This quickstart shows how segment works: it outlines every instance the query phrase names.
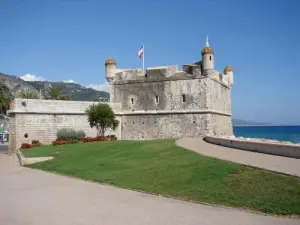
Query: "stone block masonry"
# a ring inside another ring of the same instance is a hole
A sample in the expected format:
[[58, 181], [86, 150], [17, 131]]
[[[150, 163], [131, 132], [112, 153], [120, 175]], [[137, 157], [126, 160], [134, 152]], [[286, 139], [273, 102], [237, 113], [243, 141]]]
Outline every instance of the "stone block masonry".
[[[16, 152], [20, 147], [22, 143], [31, 143], [32, 140], [38, 140], [44, 144], [48, 144], [55, 140], [57, 131], [62, 128], [72, 128], [76, 130], [84, 130], [87, 136], [93, 137], [96, 136], [96, 128], [90, 128], [85, 111], [90, 105], [99, 103], [97, 102], [67, 101], [49, 100], [18, 99], [15, 99], [14, 102], [13, 107], [9, 112], [9, 131], [10, 135], [9, 148], [10, 152]], [[117, 138], [121, 138], [120, 133], [120, 128], [115, 131], [117, 132], [109, 131], [105, 134], [115, 134]], [[118, 104], [110, 104], [113, 110], [119, 110]], [[117, 117], [120, 122], [121, 118]], [[27, 139], [25, 136], [27, 134]]]
[[224, 75], [214, 69], [214, 50], [209, 46], [208, 39], [206, 45], [201, 52], [202, 60], [195, 63], [183, 65], [182, 70], [176, 65], [162, 66], [147, 68], [145, 73], [138, 69], [127, 69], [117, 68], [117, 62], [112, 58], [107, 59], [105, 63], [105, 74], [110, 86], [110, 102], [120, 104], [120, 112], [115, 112], [122, 117], [121, 130], [121, 135], [122, 139], [132, 139], [136, 140], [168, 138], [179, 138], [185, 136], [189, 136], [193, 137], [207, 134], [216, 135], [226, 135], [231, 136], [233, 133], [231, 117], [231, 88], [233, 84], [233, 67], [228, 65], [224, 69]]

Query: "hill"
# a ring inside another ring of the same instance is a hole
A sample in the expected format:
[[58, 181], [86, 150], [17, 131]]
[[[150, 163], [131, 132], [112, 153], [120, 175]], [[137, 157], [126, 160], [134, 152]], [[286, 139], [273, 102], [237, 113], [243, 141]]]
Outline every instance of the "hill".
[[249, 121], [238, 119], [232, 119], [233, 126], [270, 126], [273, 124], [264, 123]]
[[61, 88], [64, 95], [73, 96], [74, 100], [83, 101], [97, 101], [101, 100], [104, 101], [108, 101], [109, 97], [109, 93], [103, 91], [99, 91], [89, 88], [87, 88], [81, 85], [73, 83], [56, 82], [44, 81], [25, 81], [19, 77], [12, 75], [8, 75], [0, 72], [0, 78], [4, 83], [10, 90], [11, 94], [16, 98], [17, 94], [26, 89], [34, 90], [38, 95], [41, 93], [43, 99], [45, 94], [48, 87], [53, 85], [57, 86]]

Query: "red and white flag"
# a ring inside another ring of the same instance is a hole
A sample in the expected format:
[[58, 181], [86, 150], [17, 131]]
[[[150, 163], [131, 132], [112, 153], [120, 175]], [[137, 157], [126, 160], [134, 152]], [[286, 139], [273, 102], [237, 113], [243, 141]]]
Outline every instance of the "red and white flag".
[[144, 51], [144, 46], [142, 46], [138, 53], [138, 57], [141, 58], [142, 58]]

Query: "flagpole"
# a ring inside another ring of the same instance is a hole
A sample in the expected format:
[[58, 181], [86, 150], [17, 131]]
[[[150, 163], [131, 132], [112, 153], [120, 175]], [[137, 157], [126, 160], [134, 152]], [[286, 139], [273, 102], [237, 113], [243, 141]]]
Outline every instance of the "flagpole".
[[144, 65], [144, 56], [145, 52], [144, 43], [143, 45], [143, 53], [142, 64], [143, 70], [143, 74], [145, 74]]

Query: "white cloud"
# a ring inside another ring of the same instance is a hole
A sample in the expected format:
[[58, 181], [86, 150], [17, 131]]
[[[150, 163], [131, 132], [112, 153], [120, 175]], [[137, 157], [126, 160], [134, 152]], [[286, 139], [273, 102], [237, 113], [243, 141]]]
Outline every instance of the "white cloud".
[[63, 83], [77, 83], [73, 80], [64, 80]]
[[90, 88], [91, 88], [95, 90], [102, 91], [110, 92], [109, 91], [109, 84], [110, 83], [106, 82], [102, 84], [90, 84], [85, 87]]
[[45, 81], [45, 79], [41, 77], [36, 76], [31, 74], [24, 74], [26, 75], [19, 77], [22, 79], [26, 81]]

